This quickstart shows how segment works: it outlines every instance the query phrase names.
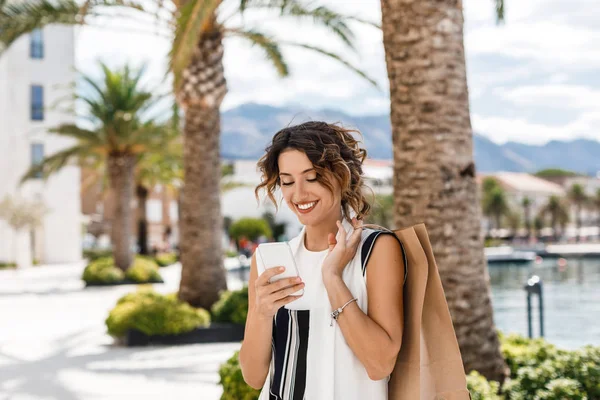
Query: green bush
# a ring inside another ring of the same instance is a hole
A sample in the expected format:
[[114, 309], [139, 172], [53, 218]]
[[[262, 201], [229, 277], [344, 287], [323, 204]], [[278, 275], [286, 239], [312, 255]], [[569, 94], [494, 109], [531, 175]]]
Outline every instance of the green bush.
[[134, 260], [133, 265], [127, 270], [125, 274], [126, 278], [134, 281], [140, 283], [161, 281], [162, 279], [158, 271], [158, 265], [151, 259], [141, 257], [137, 256]]
[[148, 335], [156, 335], [179, 334], [191, 331], [198, 327], [210, 325], [210, 314], [204, 309], [197, 309], [177, 299], [176, 293], [165, 295], [153, 291], [151, 287], [141, 287], [135, 292], [127, 294], [119, 299], [115, 307], [110, 311], [109, 315], [105, 321], [109, 334], [115, 337], [121, 337], [125, 335], [128, 329], [136, 329]]
[[112, 250], [110, 249], [85, 249], [87, 250], [83, 250], [83, 257], [89, 260], [90, 261], [94, 261], [100, 258], [111, 257], [112, 257]]
[[232, 224], [229, 230], [229, 234], [236, 240], [237, 240], [243, 236], [254, 242], [259, 236], [264, 235], [267, 237], [272, 237], [272, 232], [266, 220], [258, 218], [241, 218]]
[[111, 256], [97, 259], [89, 263], [84, 270], [82, 279], [87, 283], [115, 283], [123, 281], [127, 279], [140, 283], [161, 281], [161, 277], [158, 271], [158, 267], [152, 259], [140, 256], [135, 256], [133, 264], [125, 273], [120, 269], [114, 265], [114, 260]]
[[499, 383], [494, 381], [487, 381], [485, 377], [481, 375], [476, 371], [471, 371], [467, 376], [467, 385], [468, 389], [471, 394], [471, 400], [501, 400], [501, 396], [497, 395], [499, 388]]
[[161, 267], [168, 266], [173, 264], [177, 262], [178, 258], [176, 253], [158, 253], [155, 258], [155, 262]]
[[600, 400], [600, 348], [589, 345], [574, 351], [562, 350], [540, 338], [531, 339], [515, 334], [505, 336], [500, 334], [502, 352], [511, 370], [511, 377], [503, 386], [502, 390], [505, 394], [507, 400], [542, 400], [577, 399]]
[[0, 262], [0, 269], [12, 269], [17, 267], [16, 263], [10, 262]]
[[223, 385], [223, 393], [220, 399], [223, 400], [257, 400], [259, 397], [260, 391], [251, 387], [245, 383], [239, 364], [239, 351], [236, 351], [233, 356], [220, 366], [219, 372], [220, 378], [219, 384]]
[[230, 258], [233, 257], [238, 257], [239, 255], [239, 253], [237, 251], [233, 250], [226, 250], [225, 252], [225, 256]]
[[122, 281], [125, 279], [125, 275], [122, 270], [121, 270], [114, 265], [114, 261], [112, 257], [106, 257], [104, 258], [99, 258], [89, 263], [84, 270], [82, 279], [87, 283], [114, 283]]
[[248, 287], [244, 286], [243, 288], [237, 291], [224, 291], [221, 293], [220, 298], [211, 308], [212, 320], [216, 322], [230, 322], [238, 324], [245, 324], [247, 316], [248, 304]]

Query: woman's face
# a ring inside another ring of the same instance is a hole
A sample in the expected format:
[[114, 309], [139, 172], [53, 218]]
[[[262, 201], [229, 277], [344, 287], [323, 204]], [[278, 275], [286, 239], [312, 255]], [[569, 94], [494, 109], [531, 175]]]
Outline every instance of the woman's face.
[[[294, 149], [282, 151], [278, 158], [279, 175], [283, 197], [289, 207], [297, 216], [302, 225], [314, 225], [326, 220], [328, 216], [334, 215], [337, 217], [340, 212], [341, 202], [341, 190], [337, 181], [333, 178], [334, 197], [326, 187], [316, 180], [317, 174], [313, 167], [313, 165], [304, 152]], [[298, 206], [309, 207], [304, 211]]]

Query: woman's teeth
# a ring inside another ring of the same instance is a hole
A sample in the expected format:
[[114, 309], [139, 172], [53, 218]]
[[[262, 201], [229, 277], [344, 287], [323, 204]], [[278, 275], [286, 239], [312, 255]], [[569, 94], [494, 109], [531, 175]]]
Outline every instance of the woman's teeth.
[[317, 202], [315, 201], [316, 202], [306, 203], [301, 205], [297, 204], [297, 208], [301, 211], [309, 211], [313, 209]]

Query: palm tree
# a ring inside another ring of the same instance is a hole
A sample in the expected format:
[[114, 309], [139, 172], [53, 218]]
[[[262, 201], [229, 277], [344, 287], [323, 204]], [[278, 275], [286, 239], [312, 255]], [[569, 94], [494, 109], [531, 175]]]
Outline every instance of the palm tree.
[[552, 228], [555, 241], [558, 241], [559, 237], [558, 230], [558, 226], [565, 224], [568, 219], [568, 209], [562, 200], [556, 195], [549, 196], [548, 202], [544, 205], [540, 211], [541, 215], [550, 217], [550, 224]]
[[[169, 59], [170, 69], [173, 73], [175, 94], [185, 113], [184, 136], [184, 186], [181, 193], [181, 247], [182, 276], [180, 283], [179, 298], [195, 306], [209, 309], [218, 299], [220, 290], [226, 289], [225, 271], [222, 262], [221, 235], [214, 233], [222, 231], [219, 185], [220, 106], [227, 91], [224, 75], [223, 56], [224, 52], [223, 39], [229, 36], [239, 37], [261, 50], [281, 77], [289, 76], [289, 68], [281, 50], [282, 45], [306, 49], [338, 61], [375, 85], [366, 74], [335, 53], [319, 47], [299, 42], [279, 40], [256, 27], [244, 25], [231, 26], [232, 17], [252, 11], [270, 11], [279, 19], [310, 19], [316, 25], [324, 27], [351, 49], [355, 51], [353, 34], [348, 21], [367, 22], [355, 17], [341, 15], [326, 7], [300, 0], [158, 0], [157, 5], [172, 18], [162, 19], [165, 13], [155, 12], [158, 23], [175, 33]], [[86, 0], [80, 8], [73, 0], [42, 1], [27, 5], [19, 3], [9, 7], [5, 5], [6, 0], [0, 0], [0, 26], [11, 28], [0, 32], [0, 43], [6, 48], [20, 36], [49, 23], [81, 24], [91, 15], [100, 14], [106, 5], [113, 6], [123, 5], [141, 10], [141, 6], [136, 1], [120, 0]]]
[[584, 186], [582, 184], [574, 183], [571, 187], [567, 194], [567, 197], [570, 203], [575, 206], [576, 226], [576, 242], [580, 242], [580, 234], [582, 222], [581, 215], [582, 210], [588, 201], [588, 197], [586, 194]]
[[507, 201], [505, 192], [502, 188], [498, 187], [491, 188], [491, 192], [485, 194], [483, 200], [483, 211], [484, 215], [489, 216], [493, 218], [495, 222], [495, 227], [497, 230], [501, 229], [501, 222], [502, 216], [508, 215], [509, 211], [508, 201]]
[[520, 228], [522, 220], [521, 216], [519, 212], [515, 210], [513, 211], [509, 210], [507, 214], [506, 213], [507, 224], [509, 228], [511, 231], [513, 238], [517, 238], [518, 236], [518, 229]]
[[595, 196], [592, 197], [590, 201], [591, 201], [591, 205], [595, 210], [597, 213], [597, 219], [598, 235], [600, 238], [600, 189], [597, 189]]
[[[463, 40], [463, 18], [462, 1], [448, 0], [382, 0], [382, 25], [388, 75], [390, 83], [391, 115], [395, 170], [403, 172], [394, 176], [395, 225], [399, 227], [425, 222], [431, 239], [466, 370], [477, 370], [488, 378], [502, 382], [509, 372], [502, 356], [493, 317], [489, 281], [480, 226], [481, 217], [480, 194], [477, 190]], [[498, 16], [503, 17], [503, 1], [496, 0]]]
[[46, 178], [71, 163], [82, 165], [105, 165], [108, 182], [115, 195], [116, 201], [114, 220], [112, 224], [111, 235], [115, 264], [125, 271], [132, 262], [131, 240], [132, 234], [131, 217], [131, 204], [134, 192], [135, 178], [135, 169], [141, 156], [145, 154], [162, 151], [164, 139], [164, 128], [153, 120], [143, 117], [151, 110], [158, 100], [151, 90], [142, 88], [140, 82], [144, 72], [144, 67], [136, 71], [126, 65], [114, 71], [102, 64], [103, 79], [99, 82], [86, 75], [81, 76], [86, 88], [74, 96], [75, 100], [86, 104], [87, 108], [85, 116], [91, 123], [90, 128], [83, 128], [74, 124], [63, 124], [49, 131], [76, 140], [73, 146], [49, 156], [26, 173], [22, 181], [41, 175]]
[[531, 200], [529, 197], [525, 196], [522, 200], [521, 204], [523, 208], [524, 216], [524, 220], [525, 226], [527, 233], [527, 237], [529, 241], [531, 237], [532, 228], [531, 225]]

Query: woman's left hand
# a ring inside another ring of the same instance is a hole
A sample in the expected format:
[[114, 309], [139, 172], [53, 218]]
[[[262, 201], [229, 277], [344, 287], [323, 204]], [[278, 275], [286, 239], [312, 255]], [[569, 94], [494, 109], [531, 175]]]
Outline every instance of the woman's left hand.
[[341, 222], [337, 219], [336, 224], [340, 233], [340, 241], [336, 242], [336, 235], [332, 233], [328, 234], [329, 251], [323, 262], [322, 269], [323, 277], [334, 276], [341, 276], [346, 265], [351, 261], [355, 254], [360, 243], [363, 220], [359, 221], [353, 217], [352, 222], [354, 229], [348, 240], [346, 231]]

